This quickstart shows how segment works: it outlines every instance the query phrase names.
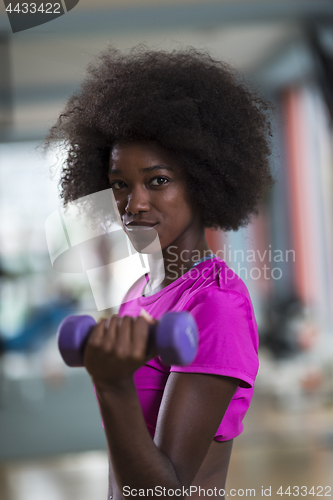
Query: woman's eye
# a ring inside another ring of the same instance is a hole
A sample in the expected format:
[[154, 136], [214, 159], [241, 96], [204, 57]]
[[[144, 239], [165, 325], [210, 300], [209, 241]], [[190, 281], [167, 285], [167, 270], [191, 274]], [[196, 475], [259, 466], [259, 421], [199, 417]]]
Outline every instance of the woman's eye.
[[115, 181], [111, 183], [111, 188], [115, 188], [113, 189], [118, 190], [122, 188], [125, 183], [121, 181]]
[[151, 182], [152, 185], [155, 186], [160, 186], [164, 184], [167, 184], [165, 183], [170, 181], [167, 178], [163, 177], [155, 177]]

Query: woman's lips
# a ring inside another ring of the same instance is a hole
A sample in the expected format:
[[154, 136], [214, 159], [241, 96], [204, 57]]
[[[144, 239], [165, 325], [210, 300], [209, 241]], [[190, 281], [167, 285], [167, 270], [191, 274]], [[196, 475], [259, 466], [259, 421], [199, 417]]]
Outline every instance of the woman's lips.
[[[159, 242], [158, 233], [156, 229], [157, 223], [146, 223], [145, 225], [129, 224], [125, 226], [125, 230], [130, 240], [136, 251], [143, 253], [152, 253], [160, 251], [160, 246]], [[151, 245], [154, 243], [153, 247]]]
[[127, 230], [146, 230], [151, 229], [157, 225], [159, 223], [145, 223], [141, 222], [143, 223], [139, 223], [133, 224], [131, 223], [125, 226]]

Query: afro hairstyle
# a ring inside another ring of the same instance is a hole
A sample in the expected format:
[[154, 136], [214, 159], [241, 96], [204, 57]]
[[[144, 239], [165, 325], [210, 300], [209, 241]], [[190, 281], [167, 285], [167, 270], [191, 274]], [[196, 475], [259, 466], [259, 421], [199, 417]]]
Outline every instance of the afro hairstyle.
[[252, 215], [258, 215], [261, 202], [275, 182], [271, 174], [269, 158], [271, 153], [270, 143], [271, 131], [268, 113], [272, 106], [254, 90], [249, 88], [238, 73], [224, 62], [214, 59], [207, 50], [199, 50], [192, 47], [172, 51], [152, 50], [142, 43], [125, 53], [110, 45], [88, 66], [87, 75], [79, 90], [69, 98], [64, 110], [44, 141], [45, 149], [58, 140], [67, 147], [67, 155], [62, 167], [60, 182], [60, 195], [65, 204], [90, 194], [110, 188], [108, 173], [110, 153], [115, 144], [121, 141], [151, 140], [175, 155], [184, 172], [190, 196], [199, 206], [204, 227], [225, 230], [235, 230], [250, 223]]

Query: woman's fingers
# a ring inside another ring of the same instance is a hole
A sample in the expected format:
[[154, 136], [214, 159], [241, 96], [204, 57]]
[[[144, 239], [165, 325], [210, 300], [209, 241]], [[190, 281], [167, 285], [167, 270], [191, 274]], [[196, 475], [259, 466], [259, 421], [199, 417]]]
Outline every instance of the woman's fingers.
[[96, 325], [93, 329], [89, 336], [89, 340], [88, 341], [90, 346], [95, 347], [99, 347], [102, 345], [104, 336], [105, 336], [105, 325], [107, 320], [105, 319], [101, 319]]
[[142, 317], [134, 318], [127, 316], [121, 318], [117, 315], [113, 315], [107, 320], [101, 320], [94, 328], [90, 336], [85, 350], [84, 361], [87, 370], [93, 379], [95, 385], [104, 386], [117, 382], [122, 379], [132, 376], [135, 371], [148, 360], [146, 355], [149, 331], [149, 323]]
[[109, 318], [108, 319], [105, 324], [105, 349], [107, 353], [112, 353], [114, 346], [116, 342], [117, 334], [117, 327], [120, 319], [116, 313]]
[[84, 358], [83, 362], [87, 369], [91, 367], [91, 363], [99, 354], [103, 348], [104, 339], [105, 335], [105, 325], [107, 320], [103, 319], [96, 324], [89, 336], [86, 347], [84, 351]]
[[131, 347], [132, 339], [132, 327], [133, 327], [132, 323], [133, 319], [129, 316], [125, 316], [119, 319], [117, 331], [116, 340], [114, 348], [116, 356], [121, 359], [125, 359], [130, 357], [131, 351], [132, 345]]
[[94, 349], [98, 350], [121, 360], [132, 358], [136, 360], [142, 360], [146, 357], [149, 333], [149, 324], [145, 318], [141, 316], [134, 318], [127, 316], [121, 318], [116, 314], [109, 318], [101, 320], [92, 331], [89, 338], [89, 345]]
[[132, 357], [137, 360], [141, 360], [146, 358], [148, 341], [149, 333], [149, 325], [146, 320], [142, 317], [137, 317], [133, 324], [132, 335]]

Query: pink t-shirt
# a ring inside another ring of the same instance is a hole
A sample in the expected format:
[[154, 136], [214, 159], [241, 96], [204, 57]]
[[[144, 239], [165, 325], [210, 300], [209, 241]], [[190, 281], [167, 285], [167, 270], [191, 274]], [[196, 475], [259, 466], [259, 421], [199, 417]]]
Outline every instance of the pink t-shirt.
[[240, 379], [240, 383], [215, 434], [215, 440], [220, 441], [232, 439], [241, 433], [243, 429], [242, 421], [249, 407], [253, 393], [254, 383], [258, 369], [258, 332], [252, 304], [246, 285], [220, 258], [215, 257], [200, 263], [160, 291], [144, 298], [141, 294], [148, 277], [144, 274], [127, 292], [119, 311], [120, 316], [139, 316], [143, 307], [154, 318], [158, 320], [166, 312], [187, 311], [192, 314], [198, 326], [199, 340], [198, 350], [195, 360], [189, 365], [184, 367], [167, 365], [162, 362], [159, 356], [149, 361], [134, 374], [134, 379], [147, 428], [153, 438], [159, 409], [169, 372], [200, 373], [228, 376]]

